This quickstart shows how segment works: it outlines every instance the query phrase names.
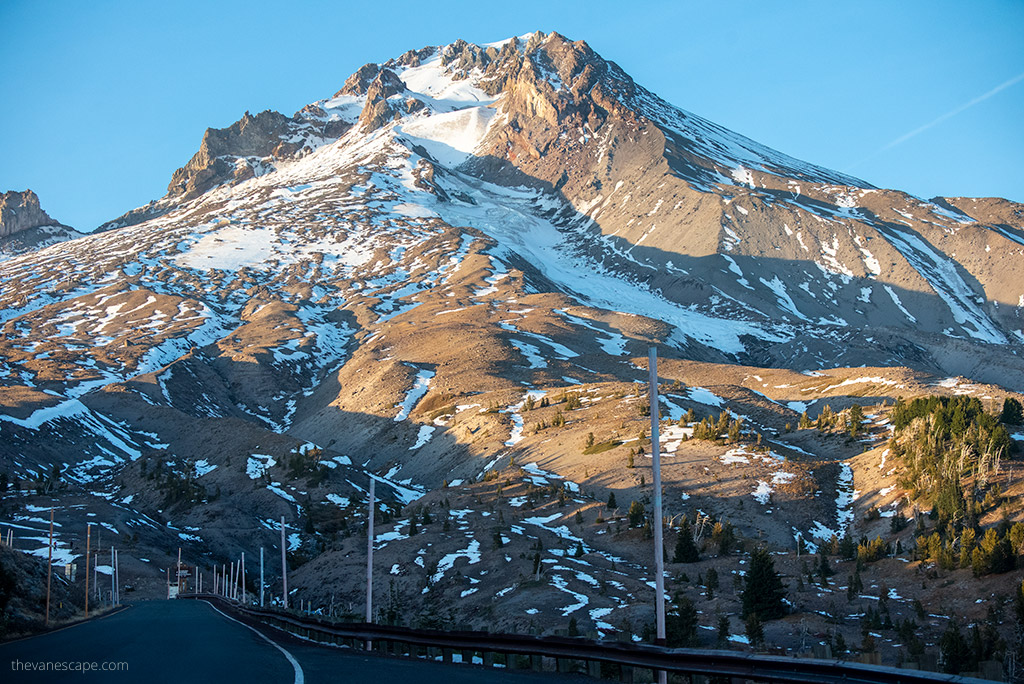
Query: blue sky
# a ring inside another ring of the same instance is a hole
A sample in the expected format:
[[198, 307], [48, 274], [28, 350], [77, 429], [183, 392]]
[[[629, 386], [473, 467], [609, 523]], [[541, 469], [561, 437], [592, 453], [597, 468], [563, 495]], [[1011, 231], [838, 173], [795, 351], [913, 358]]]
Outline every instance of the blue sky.
[[86, 231], [164, 193], [172, 172], [195, 153], [205, 128], [228, 126], [246, 111], [273, 109], [289, 114], [336, 91], [348, 75], [365, 62], [385, 60], [412, 48], [448, 43], [460, 37], [479, 44], [540, 29], [583, 40], [668, 101], [793, 156], [920, 196], [1000, 196], [1024, 202], [1024, 78], [1024, 20], [1024, 3], [1017, 0], [858, 2], [581, 2], [288, 2], [75, 2], [0, 1], [0, 89], [6, 102], [0, 109], [0, 190], [33, 188], [52, 217]]

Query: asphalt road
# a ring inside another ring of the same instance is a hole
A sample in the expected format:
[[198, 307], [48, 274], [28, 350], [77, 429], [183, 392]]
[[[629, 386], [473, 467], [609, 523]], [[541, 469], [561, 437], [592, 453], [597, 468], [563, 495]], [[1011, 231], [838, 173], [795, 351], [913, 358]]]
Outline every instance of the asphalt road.
[[[193, 682], [272, 682], [307, 684], [355, 682], [460, 684], [474, 682], [529, 684], [593, 681], [580, 677], [524, 672], [374, 656], [348, 650], [314, 646], [263, 626], [257, 631], [221, 613], [205, 602], [189, 600], [140, 602], [123, 611], [62, 630], [0, 645], [0, 682], [142, 682], [150, 684]], [[105, 667], [121, 668], [117, 671], [97, 669]]]

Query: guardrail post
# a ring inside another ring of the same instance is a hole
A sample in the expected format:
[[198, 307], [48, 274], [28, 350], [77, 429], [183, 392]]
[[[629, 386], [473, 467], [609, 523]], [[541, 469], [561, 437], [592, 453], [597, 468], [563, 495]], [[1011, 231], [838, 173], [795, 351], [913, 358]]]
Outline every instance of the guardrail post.
[[453, 657], [454, 649], [447, 647], [442, 648], [442, 656], [443, 662], [448, 663], [452, 663]]
[[624, 684], [634, 684], [635, 680], [634, 676], [635, 672], [634, 666], [622, 665], [621, 668], [620, 682]]
[[543, 671], [543, 656], [535, 655], [530, 655], [530, 665], [532, 670], [539, 672]]
[[601, 678], [601, 662], [596, 660], [586, 660], [587, 668], [587, 674], [591, 677], [599, 679]]
[[493, 667], [495, 662], [495, 656], [494, 652], [485, 650], [482, 654], [483, 665], [486, 667]]

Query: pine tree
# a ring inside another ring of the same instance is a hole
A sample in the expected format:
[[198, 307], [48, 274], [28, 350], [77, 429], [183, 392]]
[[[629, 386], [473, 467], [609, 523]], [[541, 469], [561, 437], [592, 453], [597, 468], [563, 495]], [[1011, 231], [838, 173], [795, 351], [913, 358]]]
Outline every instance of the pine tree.
[[719, 577], [717, 571], [714, 567], [708, 568], [708, 571], [705, 580], [705, 585], [708, 591], [707, 597], [710, 599], [713, 598], [713, 592], [719, 588]]
[[1019, 425], [1024, 423], [1024, 408], [1019, 400], [1012, 397], [1007, 397], [1004, 401], [1000, 418], [1000, 422], [1010, 425]]
[[677, 539], [674, 551], [672, 563], [692, 563], [699, 561], [699, 551], [693, 539], [692, 531], [692, 527], [687, 518], [684, 516]]
[[850, 408], [847, 415], [847, 431], [852, 438], [856, 438], [860, 432], [862, 423], [864, 419], [864, 415], [862, 407], [858, 404], [853, 404]]
[[819, 554], [819, 574], [823, 581], [834, 574], [834, 573], [829, 563], [828, 557], [823, 552]]
[[666, 614], [666, 644], [672, 648], [688, 647], [696, 644], [698, 623], [697, 612], [692, 601], [684, 595], [678, 592], [674, 595], [672, 604]]
[[607, 503], [607, 508], [610, 510], [615, 510], [618, 506], [614, 492], [610, 492]]
[[746, 634], [751, 645], [756, 648], [762, 645], [764, 641], [763, 623], [760, 617], [757, 613], [751, 613], [745, 620]]
[[857, 556], [857, 547], [854, 541], [848, 534], [844, 534], [843, 538], [839, 541], [838, 554], [844, 559], [851, 560]]
[[941, 636], [939, 644], [943, 662], [943, 672], [951, 674], [956, 674], [969, 667], [970, 649], [960, 630], [957, 620], [953, 618], [946, 630]]
[[745, 586], [742, 595], [742, 614], [744, 618], [757, 614], [761, 620], [770, 620], [782, 617], [786, 611], [783, 601], [786, 592], [779, 575], [775, 570], [774, 561], [766, 548], [758, 546], [752, 554], [749, 569], [744, 578]]
[[630, 527], [639, 527], [643, 525], [645, 514], [642, 504], [638, 501], [632, 501], [628, 510], [628, 523]]
[[724, 615], [720, 615], [718, 620], [717, 641], [717, 645], [720, 647], [727, 646], [730, 634], [730, 625], [728, 616]]

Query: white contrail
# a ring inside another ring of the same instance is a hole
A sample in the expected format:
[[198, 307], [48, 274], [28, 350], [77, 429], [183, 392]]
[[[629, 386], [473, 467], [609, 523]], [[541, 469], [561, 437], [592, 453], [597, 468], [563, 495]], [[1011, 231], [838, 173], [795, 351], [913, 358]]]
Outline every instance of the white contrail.
[[871, 159], [933, 127], [975, 105], [1024, 80], [1024, 72], [999, 85], [987, 92], [965, 103], [929, 122], [895, 139], [886, 145], [851, 165], [847, 168], [853, 168]]

